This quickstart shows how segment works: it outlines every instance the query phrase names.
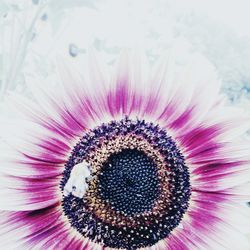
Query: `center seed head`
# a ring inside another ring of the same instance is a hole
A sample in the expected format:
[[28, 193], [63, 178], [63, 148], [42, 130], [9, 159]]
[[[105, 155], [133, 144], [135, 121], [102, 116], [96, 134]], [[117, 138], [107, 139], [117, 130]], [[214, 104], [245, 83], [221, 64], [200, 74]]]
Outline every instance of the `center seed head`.
[[[64, 212], [73, 228], [86, 237], [107, 247], [113, 248], [134, 249], [151, 246], [160, 240], [166, 238], [181, 221], [183, 216], [187, 209], [190, 196], [190, 189], [189, 174], [184, 158], [172, 138], [168, 136], [167, 132], [156, 125], [139, 120], [135, 121], [126, 118], [120, 121], [113, 121], [96, 128], [85, 134], [76, 146], [66, 165], [61, 187], [64, 193], [62, 205]], [[89, 168], [95, 177], [87, 180], [91, 174]]]

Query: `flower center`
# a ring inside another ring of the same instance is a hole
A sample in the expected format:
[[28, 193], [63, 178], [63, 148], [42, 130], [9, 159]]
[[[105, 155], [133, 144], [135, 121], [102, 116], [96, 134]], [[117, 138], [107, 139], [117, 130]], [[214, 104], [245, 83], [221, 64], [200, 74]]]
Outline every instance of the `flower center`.
[[71, 194], [63, 198], [62, 206], [65, 214], [68, 218], [70, 223], [79, 233], [93, 241], [101, 244], [106, 247], [132, 249], [151, 246], [168, 236], [174, 228], [178, 226], [188, 206], [191, 190], [188, 170], [184, 158], [175, 143], [165, 130], [154, 124], [139, 120], [134, 121], [127, 118], [118, 121], [113, 121], [107, 124], [103, 124], [87, 133], [74, 148], [66, 165], [61, 185], [62, 192], [70, 176], [71, 172], [75, 165], [84, 161], [91, 166], [92, 178], [88, 183], [88, 187], [82, 199]]
[[118, 153], [111, 155], [104, 165], [102, 174], [99, 178], [100, 195], [103, 200], [108, 200], [114, 209], [114, 210], [122, 212], [126, 215], [130, 216], [151, 210], [160, 193], [159, 189], [160, 185], [158, 177], [156, 164], [143, 152], [136, 149], [125, 149]]

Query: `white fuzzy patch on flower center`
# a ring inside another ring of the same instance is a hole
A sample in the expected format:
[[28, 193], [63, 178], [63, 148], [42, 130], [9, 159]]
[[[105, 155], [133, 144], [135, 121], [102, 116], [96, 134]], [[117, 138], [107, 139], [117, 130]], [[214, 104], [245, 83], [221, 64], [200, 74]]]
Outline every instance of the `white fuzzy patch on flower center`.
[[63, 191], [64, 196], [68, 196], [71, 193], [75, 196], [79, 198], [83, 198], [88, 187], [87, 181], [91, 176], [90, 167], [85, 161], [74, 166], [71, 172], [70, 177], [67, 182], [64, 188], [64, 193]]

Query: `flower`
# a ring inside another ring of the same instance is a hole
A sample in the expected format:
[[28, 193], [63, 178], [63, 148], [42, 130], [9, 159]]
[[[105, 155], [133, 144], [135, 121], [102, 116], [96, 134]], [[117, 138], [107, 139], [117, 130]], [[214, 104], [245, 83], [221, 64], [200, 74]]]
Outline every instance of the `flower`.
[[249, 199], [249, 144], [240, 140], [240, 135], [245, 131], [248, 120], [239, 112], [224, 106], [222, 98], [219, 93], [220, 85], [213, 67], [204, 59], [194, 60], [189, 66], [181, 66], [164, 57], [151, 71], [144, 58], [125, 51], [119, 61], [115, 72], [108, 77], [106, 66], [97, 61], [95, 55], [91, 55], [88, 63], [89, 73], [84, 69], [84, 79], [73, 70], [60, 64], [61, 85], [51, 89], [38, 84], [29, 85], [34, 97], [29, 99], [15, 94], [10, 95], [10, 99], [18, 104], [18, 108], [24, 116], [20, 117], [15, 124], [6, 122], [1, 125], [4, 144], [1, 153], [1, 190], [0, 194], [1, 224], [1, 247], [7, 249], [102, 249], [106, 248], [133, 249], [143, 248], [180, 250], [181, 249], [247, 249], [249, 245], [245, 235], [249, 226], [246, 203]]

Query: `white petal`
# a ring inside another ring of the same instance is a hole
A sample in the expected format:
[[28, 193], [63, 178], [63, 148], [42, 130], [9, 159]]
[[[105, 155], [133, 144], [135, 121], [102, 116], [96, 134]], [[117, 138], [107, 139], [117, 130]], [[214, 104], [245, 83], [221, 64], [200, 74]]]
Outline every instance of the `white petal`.
[[207, 113], [217, 101], [220, 87], [220, 82], [217, 78], [216, 72], [212, 64], [202, 57], [197, 55], [193, 58], [190, 61], [186, 66], [182, 66], [174, 65], [170, 70], [175, 72], [175, 76], [171, 76], [170, 78], [166, 75], [165, 79], [159, 82], [165, 81], [165, 85], [170, 85], [162, 88], [161, 92], [162, 98], [159, 102], [163, 102], [165, 107], [169, 106], [173, 109], [168, 112], [161, 115], [160, 117], [160, 122], [169, 126], [172, 123], [187, 112], [191, 110], [191, 114], [183, 125], [174, 129], [178, 129], [178, 134], [187, 132], [185, 131], [191, 127], [197, 126], [204, 118]]

